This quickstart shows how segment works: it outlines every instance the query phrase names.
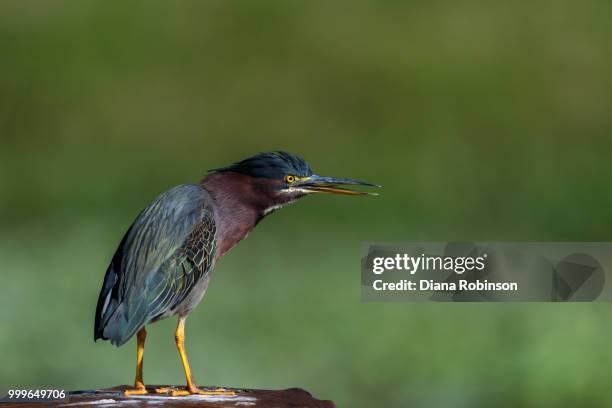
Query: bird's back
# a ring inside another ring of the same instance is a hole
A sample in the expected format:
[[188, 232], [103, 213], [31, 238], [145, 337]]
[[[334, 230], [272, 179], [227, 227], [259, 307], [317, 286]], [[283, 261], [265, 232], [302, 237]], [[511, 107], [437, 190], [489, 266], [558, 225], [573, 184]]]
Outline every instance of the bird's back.
[[211, 268], [216, 248], [216, 230], [211, 199], [207, 191], [198, 185], [180, 185], [162, 194], [144, 210], [140, 213], [123, 238], [107, 270], [97, 305], [94, 332], [94, 339], [110, 340], [114, 345], [121, 345], [147, 323], [174, 313], [182, 302], [191, 294], [199, 281], [205, 279]]

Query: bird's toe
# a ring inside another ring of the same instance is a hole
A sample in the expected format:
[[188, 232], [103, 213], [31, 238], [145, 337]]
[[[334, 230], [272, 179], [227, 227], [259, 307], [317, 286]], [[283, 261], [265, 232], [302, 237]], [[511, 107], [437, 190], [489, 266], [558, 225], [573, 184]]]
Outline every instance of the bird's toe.
[[134, 388], [130, 389], [126, 389], [123, 394], [127, 396], [132, 395], [143, 395], [148, 393], [147, 389], [145, 388], [144, 384], [136, 384]]
[[155, 393], [158, 394], [170, 394], [174, 391], [176, 391], [177, 390], [173, 387], [160, 387], [155, 389]]
[[173, 396], [203, 395], [212, 396], [234, 396], [237, 394], [233, 391], [223, 388], [217, 388], [213, 390], [203, 390], [199, 388], [195, 387], [189, 387], [183, 390], [177, 389], [171, 390], [170, 395]]

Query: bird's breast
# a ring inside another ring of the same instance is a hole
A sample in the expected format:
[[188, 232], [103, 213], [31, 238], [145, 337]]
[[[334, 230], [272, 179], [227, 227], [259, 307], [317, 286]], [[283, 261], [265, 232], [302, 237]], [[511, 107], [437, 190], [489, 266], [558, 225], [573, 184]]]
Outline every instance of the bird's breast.
[[215, 262], [238, 243], [242, 240], [247, 237], [251, 230], [254, 228], [261, 216], [257, 211], [249, 209], [243, 209], [231, 211], [228, 209], [221, 209], [215, 217], [217, 228], [217, 250], [215, 256]]

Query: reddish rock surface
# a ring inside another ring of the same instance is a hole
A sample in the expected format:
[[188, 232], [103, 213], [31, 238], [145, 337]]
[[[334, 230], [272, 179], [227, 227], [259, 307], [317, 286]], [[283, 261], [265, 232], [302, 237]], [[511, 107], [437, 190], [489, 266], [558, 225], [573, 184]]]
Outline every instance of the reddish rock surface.
[[[77, 391], [71, 392], [65, 400], [33, 402], [16, 402], [2, 403], [2, 407], [33, 407], [37, 408], [44, 407], [64, 407], [68, 408], [89, 407], [133, 407], [133, 408], [162, 406], [177, 407], [228, 408], [232, 407], [243, 408], [294, 408], [298, 407], [307, 408], [336, 408], [335, 404], [331, 401], [317, 400], [307, 391], [297, 388], [282, 390], [229, 389], [235, 392], [237, 396], [203, 396], [199, 395], [180, 397], [173, 397], [164, 395], [152, 394], [137, 396], [124, 396], [123, 391], [128, 386], [118, 386], [112, 388], [96, 390]], [[160, 386], [149, 386], [155, 388]]]

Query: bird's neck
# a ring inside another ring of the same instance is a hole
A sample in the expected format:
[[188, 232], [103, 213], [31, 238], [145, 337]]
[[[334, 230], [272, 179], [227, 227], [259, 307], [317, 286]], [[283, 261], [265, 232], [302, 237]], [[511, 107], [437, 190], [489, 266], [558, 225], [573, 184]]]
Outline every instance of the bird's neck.
[[268, 204], [262, 195], [255, 180], [251, 177], [235, 173], [223, 172], [225, 173], [214, 173], [208, 176], [201, 182], [201, 186], [208, 191], [212, 198], [217, 232], [217, 248], [215, 256], [215, 261], [244, 238], [267, 213]]

